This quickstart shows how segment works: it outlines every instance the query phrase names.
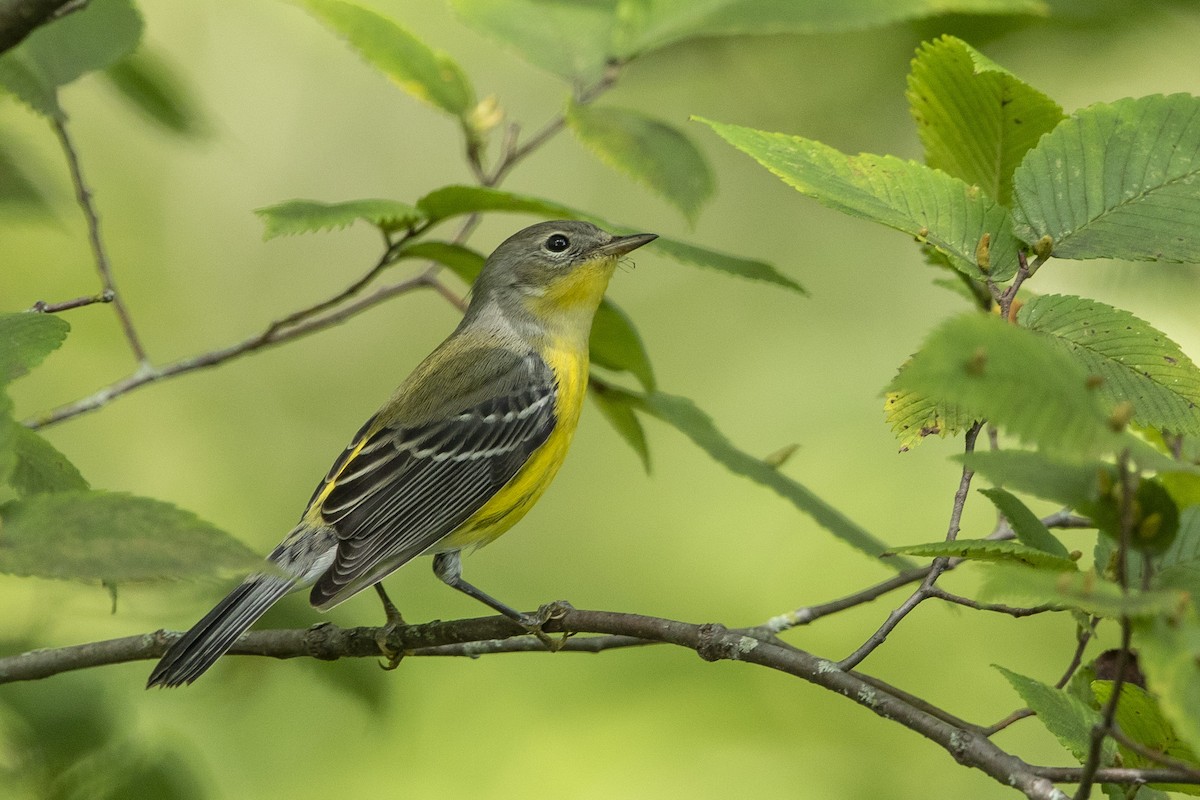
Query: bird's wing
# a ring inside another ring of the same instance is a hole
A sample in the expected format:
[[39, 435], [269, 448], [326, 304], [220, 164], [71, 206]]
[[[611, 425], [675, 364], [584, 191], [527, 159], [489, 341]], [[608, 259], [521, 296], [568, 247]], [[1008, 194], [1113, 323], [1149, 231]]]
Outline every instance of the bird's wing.
[[335, 529], [339, 538], [335, 560], [312, 589], [311, 604], [323, 609], [339, 603], [426, 550], [463, 523], [511, 480], [534, 452], [546, 441], [555, 426], [556, 382], [552, 371], [536, 354], [511, 354], [498, 369], [488, 369], [485, 385], [470, 388], [471, 404], [420, 424], [393, 423], [381, 426], [370, 421], [334, 466], [312, 499], [323, 521]]

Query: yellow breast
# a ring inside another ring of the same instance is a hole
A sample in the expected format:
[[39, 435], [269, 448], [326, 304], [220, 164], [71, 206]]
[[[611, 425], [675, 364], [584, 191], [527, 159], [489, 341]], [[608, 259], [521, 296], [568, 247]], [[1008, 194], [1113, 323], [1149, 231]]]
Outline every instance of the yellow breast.
[[542, 355], [555, 374], [558, 386], [555, 410], [556, 424], [550, 435], [511, 480], [457, 530], [438, 543], [436, 550], [443, 551], [482, 546], [495, 539], [519, 521], [544, 493], [564, 461], [578, 423], [585, 394], [588, 369], [587, 348], [569, 347], [563, 342], [555, 342]]

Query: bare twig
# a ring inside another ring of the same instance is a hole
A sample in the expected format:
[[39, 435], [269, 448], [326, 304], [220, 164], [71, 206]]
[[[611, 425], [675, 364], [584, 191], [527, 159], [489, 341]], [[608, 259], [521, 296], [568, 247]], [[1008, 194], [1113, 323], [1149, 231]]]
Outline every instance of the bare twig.
[[109, 303], [113, 302], [115, 295], [111, 290], [105, 290], [98, 294], [79, 297], [55, 303], [48, 303], [44, 301], [36, 301], [28, 311], [36, 313], [56, 313], [89, 305]]
[[[839, 663], [839, 667], [846, 670], [853, 669], [885, 641], [893, 629], [918, 605], [930, 596], [930, 592], [941, 574], [948, 568], [949, 559], [942, 557], [934, 560], [920, 586], [904, 603], [892, 612], [878, 630], [874, 633], [853, 653]], [[959, 485], [955, 495], [945, 541], [954, 541], [959, 531], [962, 515], [974, 471], [963, 465]], [[964, 445], [965, 453], [971, 453], [984, 422], [978, 420], [966, 431]]]
[[111, 295], [110, 299], [135, 358], [141, 367], [149, 367], [147, 356], [123, 299], [116, 289], [109, 260], [100, 230], [99, 218], [92, 200], [92, 193], [86, 183], [76, 148], [70, 136], [65, 119], [57, 117], [52, 120], [52, 126], [58, 138], [67, 161], [77, 201], [84, 215], [87, 225], [89, 242], [92, 250], [96, 268], [102, 283], [104, 294]]
[[983, 603], [969, 598], [948, 592], [934, 585], [925, 592], [929, 598], [941, 600], [973, 609], [1004, 614], [1018, 618], [1040, 614], [1053, 611], [1063, 610], [1062, 607], [1049, 604], [1031, 607], [1015, 607], [1002, 604]]
[[36, 429], [100, 408], [114, 398], [159, 381], [180, 375], [215, 366], [261, 349], [297, 339], [340, 323], [371, 307], [391, 298], [417, 289], [438, 287], [441, 282], [427, 273], [383, 288], [370, 295], [329, 314], [283, 329], [272, 323], [261, 333], [226, 347], [178, 360], [159, 367], [151, 367], [134, 373], [82, 399], [55, 409], [25, 422], [26, 426]]

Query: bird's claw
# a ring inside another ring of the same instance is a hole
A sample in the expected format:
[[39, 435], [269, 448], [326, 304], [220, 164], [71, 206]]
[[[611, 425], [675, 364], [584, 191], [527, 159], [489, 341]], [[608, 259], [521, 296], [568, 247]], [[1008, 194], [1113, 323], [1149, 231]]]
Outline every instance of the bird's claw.
[[521, 614], [517, 622], [529, 632], [542, 642], [550, 652], [556, 652], [562, 648], [570, 636], [570, 632], [564, 632], [557, 638], [549, 636], [542, 628], [548, 622], [555, 619], [560, 619], [574, 607], [564, 599], [545, 604], [539, 607], [538, 611], [532, 614]]
[[376, 630], [375, 641], [381, 653], [388, 660], [379, 662], [379, 666], [386, 671], [392, 671], [398, 667], [405, 654], [404, 649], [393, 649], [389, 643], [391, 635], [404, 625], [403, 620], [390, 621], [383, 627]]

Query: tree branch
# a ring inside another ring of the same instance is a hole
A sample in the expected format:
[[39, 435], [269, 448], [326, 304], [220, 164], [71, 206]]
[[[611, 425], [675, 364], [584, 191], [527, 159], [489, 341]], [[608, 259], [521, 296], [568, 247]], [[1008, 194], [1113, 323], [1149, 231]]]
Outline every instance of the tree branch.
[[[938, 744], [960, 764], [973, 767], [1037, 800], [1062, 800], [1066, 796], [1052, 784], [1079, 780], [1082, 769], [1032, 766], [998, 747], [970, 725], [872, 677], [850, 671], [752, 629], [728, 629], [718, 624], [695, 624], [633, 614], [560, 608], [544, 627], [547, 633], [596, 634], [592, 637], [567, 639], [564, 651], [588, 652], [654, 643], [670, 644], [693, 650], [705, 661], [741, 661], [789, 674], [842, 695], [887, 720], [895, 721]], [[380, 644], [408, 655], [479, 655], [545, 648], [514, 622], [499, 616], [387, 628], [341, 628], [327, 623], [304, 630], [272, 630], [247, 632], [230, 653], [281, 658], [311, 657], [326, 660], [350, 657], [382, 657]], [[74, 669], [158, 658], [179, 634], [159, 632], [55, 649], [39, 650], [0, 660], [0, 683], [39, 679]], [[1173, 768], [1146, 770], [1096, 770], [1094, 779], [1134, 785], [1147, 782], [1200, 783], [1200, 778]]]

